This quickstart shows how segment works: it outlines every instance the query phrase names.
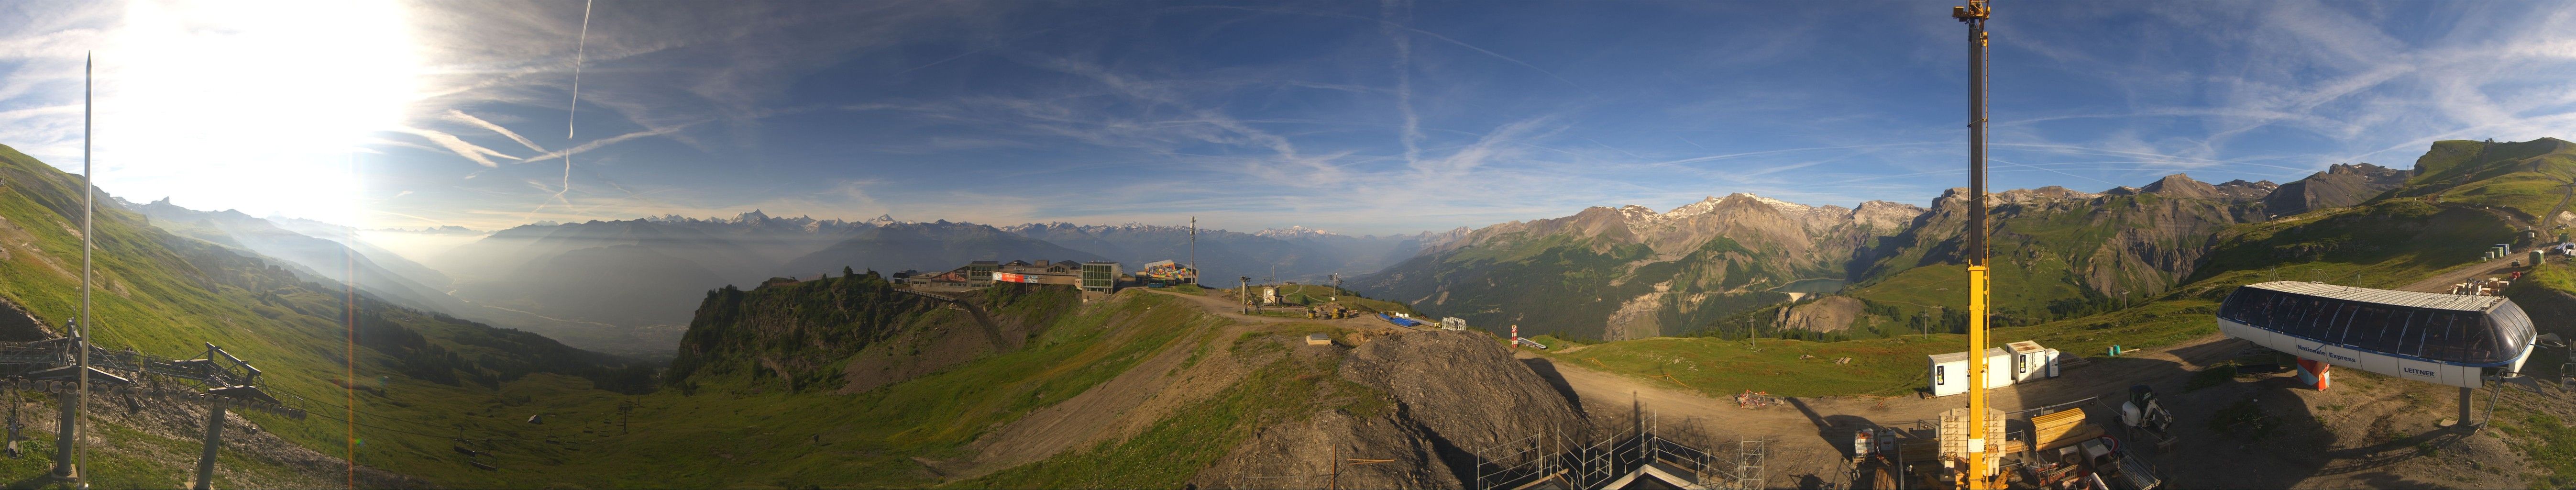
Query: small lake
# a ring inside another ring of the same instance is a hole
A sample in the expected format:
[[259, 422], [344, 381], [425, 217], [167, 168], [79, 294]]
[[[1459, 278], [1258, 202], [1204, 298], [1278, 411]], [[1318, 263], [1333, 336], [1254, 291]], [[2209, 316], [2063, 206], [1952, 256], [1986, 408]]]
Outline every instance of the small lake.
[[1846, 286], [1849, 281], [1838, 279], [1817, 278], [1796, 281], [1771, 290], [1776, 292], [1821, 294], [1838, 292]]

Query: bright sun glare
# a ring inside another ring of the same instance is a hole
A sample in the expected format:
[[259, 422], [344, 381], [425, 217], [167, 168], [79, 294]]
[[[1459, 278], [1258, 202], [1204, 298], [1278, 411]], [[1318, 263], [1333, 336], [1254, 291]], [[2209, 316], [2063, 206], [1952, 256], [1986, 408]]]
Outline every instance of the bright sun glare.
[[266, 2], [140, 2], [128, 4], [123, 21], [99, 53], [96, 135], [100, 185], [133, 200], [176, 197], [182, 205], [235, 207], [257, 216], [276, 213], [347, 224], [363, 218], [352, 158], [365, 158], [358, 145], [373, 133], [400, 126], [416, 93], [419, 62], [401, 4], [373, 1]]

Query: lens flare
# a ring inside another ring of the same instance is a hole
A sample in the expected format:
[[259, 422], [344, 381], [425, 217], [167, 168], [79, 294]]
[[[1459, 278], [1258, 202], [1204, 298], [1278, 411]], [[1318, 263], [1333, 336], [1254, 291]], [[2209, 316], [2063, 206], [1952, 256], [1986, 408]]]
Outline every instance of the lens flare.
[[122, 23], [99, 52], [102, 70], [97, 131], [101, 186], [132, 198], [176, 197], [182, 204], [221, 205], [257, 215], [276, 213], [340, 223], [355, 223], [360, 206], [354, 160], [364, 157], [359, 144], [378, 132], [401, 127], [415, 95], [420, 64], [402, 4], [370, 1], [278, 2], [146, 2], [128, 4]]

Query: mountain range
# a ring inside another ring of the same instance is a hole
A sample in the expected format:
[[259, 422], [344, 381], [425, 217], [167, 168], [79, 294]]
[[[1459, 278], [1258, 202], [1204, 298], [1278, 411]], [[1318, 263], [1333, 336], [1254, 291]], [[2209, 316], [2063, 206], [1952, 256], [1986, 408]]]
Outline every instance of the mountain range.
[[[977, 260], [1114, 260], [1134, 266], [1158, 260], [1191, 261], [1190, 228], [1152, 225], [1079, 225], [1059, 223], [998, 226], [953, 221], [905, 222], [888, 216], [856, 221], [771, 216], [756, 210], [730, 218], [653, 217], [644, 219], [527, 225], [501, 230], [426, 261], [453, 280], [452, 295], [468, 302], [558, 321], [568, 343], [615, 352], [669, 352], [699, 301], [708, 291], [729, 285], [750, 286], [774, 277], [809, 278], [852, 271], [944, 271]], [[1321, 282], [1330, 274], [1352, 275], [1374, 271], [1448, 235], [1436, 234], [1355, 237], [1299, 228], [1246, 233], [1203, 229], [1197, 232], [1197, 261], [1211, 281], [1239, 276]]]
[[[1351, 284], [1364, 293], [1413, 304], [1426, 313], [1461, 317], [1490, 330], [1516, 324], [1521, 332], [1613, 341], [1731, 327], [1737, 321], [1779, 324], [1795, 318], [1798, 329], [1841, 330], [1858, 321], [1873, 327], [1963, 303], [1964, 292], [1944, 288], [1965, 281], [1957, 263], [1967, 206], [1964, 188], [1949, 190], [1928, 208], [1883, 201], [1864, 202], [1855, 208], [1805, 205], [1747, 194], [1713, 197], [1659, 213], [1643, 206], [1590, 207], [1569, 217], [1499, 224], [1475, 230]], [[2104, 310], [2125, 295], [2153, 294], [2180, 283], [2208, 256], [2211, 236], [2231, 226], [2361, 202], [2402, 185], [2410, 172], [2361, 164], [2336, 166], [2287, 185], [2239, 180], [2212, 185], [2177, 173], [2139, 187], [2120, 186], [2094, 194], [2053, 186], [1991, 193], [1988, 198], [1998, 312], [2008, 322], [2033, 322]], [[1774, 310], [1767, 318], [1740, 315], [1790, 300], [1808, 311]], [[1811, 299], [1848, 281], [1837, 293], [1864, 301]], [[1858, 310], [1876, 307], [1882, 313], [1874, 319]]]

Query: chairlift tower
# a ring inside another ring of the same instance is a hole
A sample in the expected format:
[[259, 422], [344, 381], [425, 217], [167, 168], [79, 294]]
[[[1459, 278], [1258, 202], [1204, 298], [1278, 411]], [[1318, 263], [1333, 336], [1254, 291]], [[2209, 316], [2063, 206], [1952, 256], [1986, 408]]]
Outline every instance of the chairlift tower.
[[[1988, 52], [1988, 35], [1986, 24], [1992, 11], [1986, 0], [1969, 0], [1968, 5], [1955, 7], [1951, 16], [1969, 27], [1969, 210], [1965, 233], [1965, 257], [1969, 286], [1968, 354], [1972, 357], [1980, 356], [1987, 346], [1990, 273], [1988, 266], [1986, 207], [1986, 91]], [[1976, 490], [1995, 488], [1995, 482], [1984, 473], [1991, 443], [1999, 445], [2002, 441], [1986, 441], [1976, 429], [1986, 427], [1987, 403], [1985, 390], [1986, 362], [1970, 362], [1968, 373], [1969, 400], [1967, 427], [1971, 428], [1962, 476], [1965, 488]]]

